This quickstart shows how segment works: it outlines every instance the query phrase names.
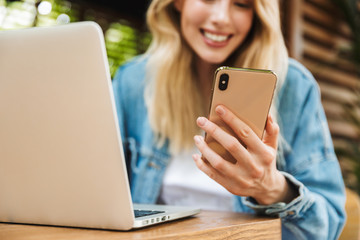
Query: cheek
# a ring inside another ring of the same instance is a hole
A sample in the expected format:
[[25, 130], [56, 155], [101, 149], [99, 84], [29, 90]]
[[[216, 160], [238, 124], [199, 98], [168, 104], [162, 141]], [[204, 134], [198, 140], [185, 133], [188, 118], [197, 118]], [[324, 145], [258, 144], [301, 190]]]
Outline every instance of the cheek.
[[182, 19], [181, 22], [181, 32], [183, 37], [190, 46], [193, 44], [191, 44], [195, 36], [198, 36], [196, 35], [200, 34], [200, 25], [198, 21], [195, 20], [197, 19]]
[[187, 2], [186, 2], [182, 12], [181, 17], [181, 27], [183, 32], [186, 31], [194, 31], [200, 29], [201, 25], [205, 22], [208, 17], [208, 12], [205, 7], [201, 5], [203, 4], [196, 1], [195, 0], [194, 4], [186, 4]]
[[246, 35], [248, 34], [252, 26], [253, 22], [253, 14], [251, 13], [245, 15], [239, 16], [234, 20], [237, 24], [236, 23], [237, 29], [237, 31]]

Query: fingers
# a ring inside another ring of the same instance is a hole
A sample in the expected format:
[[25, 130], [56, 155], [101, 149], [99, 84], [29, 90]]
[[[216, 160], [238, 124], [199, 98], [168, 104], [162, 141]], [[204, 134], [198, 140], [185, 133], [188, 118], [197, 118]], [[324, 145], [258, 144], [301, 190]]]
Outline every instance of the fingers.
[[[271, 177], [276, 169], [276, 157], [277, 141], [279, 133], [279, 126], [275, 123], [269, 114], [265, 128], [263, 140], [262, 141], [251, 128], [229, 110], [223, 106], [217, 106], [216, 111], [223, 121], [221, 127], [203, 117], [197, 118], [197, 124], [219, 144], [220, 144], [238, 161], [234, 164], [225, 160], [226, 156], [216, 152], [204, 141], [203, 137], [199, 136], [194, 136], [195, 144], [202, 154], [203, 158], [196, 154], [192, 155], [197, 167], [211, 178], [220, 184], [232, 193], [237, 195], [248, 196], [256, 196], [256, 193], [273, 188], [268, 184], [273, 182]], [[236, 133], [235, 137], [228, 133], [229, 127]], [[246, 149], [240, 142], [247, 146]], [[222, 127], [226, 127], [225, 131]]]
[[[236, 174], [228, 175], [223, 173], [219, 171], [215, 168], [207, 161], [201, 158], [199, 154], [195, 154], [192, 156], [194, 161], [198, 168], [212, 179], [221, 185], [231, 193], [235, 195], [239, 195], [239, 196], [248, 194], [248, 189], [251, 185], [251, 183], [244, 178], [242, 176], [240, 173]], [[226, 162], [225, 160], [222, 161]]]
[[[228, 178], [237, 178], [240, 176], [248, 176], [257, 177], [262, 174], [258, 166], [257, 167], [255, 161], [251, 161], [250, 155], [246, 157], [242, 158], [238, 158], [236, 166], [232, 163], [224, 159], [210, 148], [201, 136], [195, 136], [194, 138], [196, 146], [200, 151], [205, 159], [210, 163], [208, 164], [215, 169], [220, 173]], [[207, 174], [216, 181], [220, 183], [220, 180], [214, 177], [214, 172], [208, 170]]]
[[196, 164], [199, 169], [211, 178], [217, 182], [219, 182], [219, 180], [222, 176], [222, 174], [221, 173], [211, 166], [209, 162], [202, 159], [199, 154], [194, 154], [192, 157]]
[[233, 129], [233, 130], [241, 140], [248, 148], [252, 148], [252, 150], [254, 150], [258, 149], [260, 144], [262, 144], [261, 140], [250, 127], [241, 120], [230, 111], [220, 104], [219, 106], [217, 106], [215, 110], [218, 115], [223, 119], [225, 123]]
[[273, 149], [277, 149], [278, 139], [279, 132], [279, 128], [278, 124], [274, 122], [272, 117], [269, 113], [267, 120], [263, 142], [267, 145], [273, 148]]
[[236, 159], [247, 159], [249, 158], [249, 154], [248, 152], [237, 139], [226, 132], [218, 126], [210, 121], [203, 117], [199, 117], [197, 120], [197, 124], [205, 131], [210, 135], [219, 143]]
[[232, 164], [225, 160], [211, 149], [205, 142], [202, 136], [195, 136], [194, 139], [195, 143], [197, 147], [200, 151], [205, 159], [210, 163], [210, 165], [219, 171], [225, 174], [230, 172], [232, 168]]

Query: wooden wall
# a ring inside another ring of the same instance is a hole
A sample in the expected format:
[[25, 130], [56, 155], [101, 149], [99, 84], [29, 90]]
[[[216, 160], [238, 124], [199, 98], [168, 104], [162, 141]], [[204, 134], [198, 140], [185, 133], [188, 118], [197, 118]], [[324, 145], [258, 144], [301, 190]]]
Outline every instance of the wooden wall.
[[[338, 8], [333, 4], [331, 0], [282, 0], [284, 33], [290, 56], [298, 60], [302, 63], [312, 72], [319, 84], [322, 96], [322, 101], [327, 117], [334, 144], [337, 148], [349, 144], [349, 141], [360, 141], [358, 130], [346, 120], [344, 110], [344, 104], [355, 100], [356, 96], [354, 90], [360, 87], [359, 71], [344, 52], [349, 49], [351, 44], [352, 34]], [[338, 156], [344, 172], [351, 170], [349, 166]]]

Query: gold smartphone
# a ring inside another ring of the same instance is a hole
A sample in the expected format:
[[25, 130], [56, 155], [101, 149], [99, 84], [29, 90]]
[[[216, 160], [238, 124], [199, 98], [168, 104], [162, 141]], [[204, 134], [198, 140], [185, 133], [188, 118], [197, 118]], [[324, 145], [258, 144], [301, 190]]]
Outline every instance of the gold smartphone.
[[[276, 86], [277, 78], [275, 73], [269, 70], [248, 69], [225, 67], [221, 67], [216, 70], [214, 76], [209, 115], [209, 120], [215, 123], [224, 130], [235, 137], [241, 142], [241, 141], [230, 127], [222, 121], [215, 111], [216, 106], [223, 105], [233, 112], [236, 116], [246, 123], [255, 133], [260, 139], [262, 139], [274, 92]], [[205, 140], [209, 146], [211, 148], [226, 160], [235, 163], [236, 161], [228, 151], [226, 150], [214, 139], [206, 133]]]

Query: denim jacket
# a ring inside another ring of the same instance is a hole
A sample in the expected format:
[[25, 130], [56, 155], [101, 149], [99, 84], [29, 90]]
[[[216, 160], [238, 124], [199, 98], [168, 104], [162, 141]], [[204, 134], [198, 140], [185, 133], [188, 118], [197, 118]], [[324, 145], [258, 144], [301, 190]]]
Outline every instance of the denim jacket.
[[[310, 72], [299, 63], [290, 58], [286, 80], [278, 94], [276, 103], [278, 108], [279, 117], [278, 121], [283, 139], [279, 144], [277, 164], [278, 168], [292, 184], [298, 188], [298, 197], [288, 204], [282, 202], [266, 206], [258, 204], [250, 198], [233, 196], [233, 209], [238, 212], [259, 213], [272, 216], [280, 216], [282, 223], [282, 239], [336, 239], [341, 232], [345, 219], [345, 212], [344, 208], [345, 200], [344, 185], [339, 165], [333, 147], [317, 84]], [[133, 201], [139, 203], [156, 203], [159, 195], [165, 170], [171, 157], [168, 151], [168, 143], [161, 147], [155, 143], [153, 133], [149, 123], [147, 110], [144, 100], [145, 71], [146, 59], [139, 57], [120, 67], [113, 81], [114, 94], [127, 165]]]

